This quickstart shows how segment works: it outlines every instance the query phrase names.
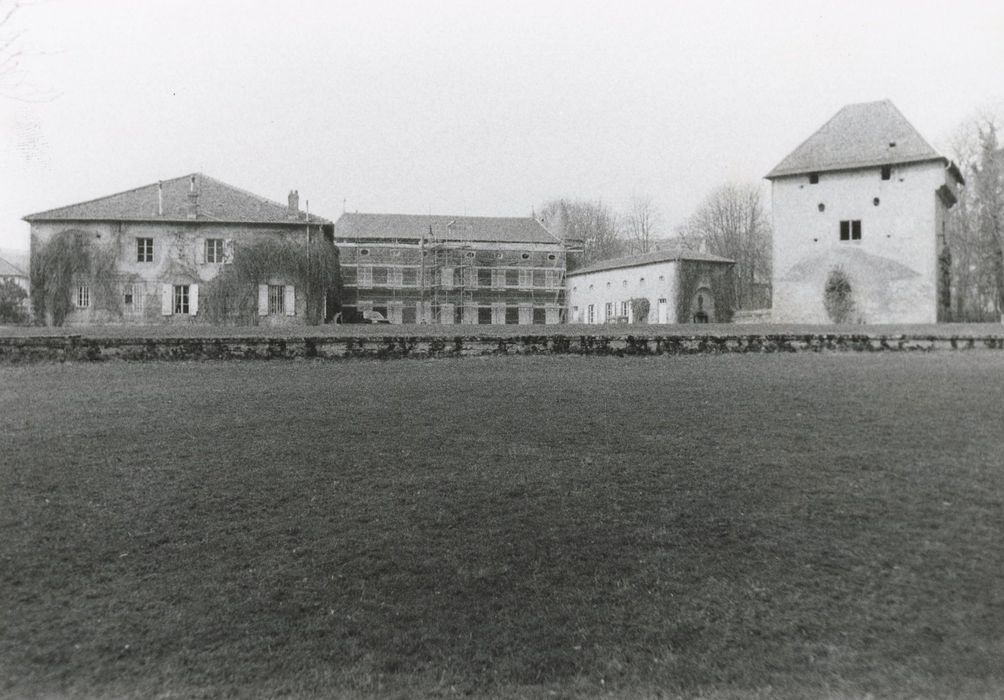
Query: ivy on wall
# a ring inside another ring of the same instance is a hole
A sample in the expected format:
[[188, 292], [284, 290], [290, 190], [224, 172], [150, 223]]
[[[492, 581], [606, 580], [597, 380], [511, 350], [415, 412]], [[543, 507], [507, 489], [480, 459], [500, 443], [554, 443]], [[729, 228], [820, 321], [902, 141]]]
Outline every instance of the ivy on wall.
[[677, 323], [692, 323], [691, 304], [703, 281], [708, 285], [714, 304], [714, 322], [727, 323], [732, 321], [736, 305], [735, 298], [735, 287], [733, 283], [733, 266], [692, 261], [681, 261], [678, 265], [676, 308]]
[[90, 294], [90, 305], [95, 309], [121, 315], [120, 286], [124, 278], [115, 271], [118, 252], [117, 238], [106, 244], [96, 244], [94, 234], [82, 230], [68, 229], [56, 234], [43, 244], [33, 237], [30, 265], [31, 301], [36, 319], [60, 326], [75, 307], [73, 296], [77, 285], [88, 285]]
[[830, 272], [827, 278], [824, 289], [824, 305], [827, 315], [833, 323], [844, 323], [850, 321], [855, 309], [853, 297], [853, 290], [848, 276], [841, 267], [835, 267]]
[[951, 252], [948, 246], [944, 246], [938, 258], [938, 301], [937, 318], [938, 322], [946, 322], [951, 320], [951, 280], [952, 258]]
[[319, 240], [305, 245], [283, 240], [264, 239], [260, 241], [235, 245], [233, 263], [225, 266], [219, 275], [204, 286], [200, 311], [211, 323], [234, 323], [252, 325], [258, 323], [257, 294], [258, 284], [268, 284], [271, 279], [278, 278], [293, 284], [305, 300], [305, 320], [308, 325], [317, 325], [324, 320], [325, 298], [336, 302], [340, 297], [340, 275], [338, 250], [334, 245]]
[[636, 323], [647, 323], [651, 306], [651, 301], [647, 298], [632, 298], [629, 302], [631, 309], [633, 321]]

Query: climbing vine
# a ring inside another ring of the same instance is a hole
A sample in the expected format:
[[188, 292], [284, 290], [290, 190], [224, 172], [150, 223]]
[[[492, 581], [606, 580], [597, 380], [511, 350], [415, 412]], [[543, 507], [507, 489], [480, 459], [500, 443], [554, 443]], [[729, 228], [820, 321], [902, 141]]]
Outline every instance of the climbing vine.
[[678, 262], [676, 309], [677, 323], [692, 323], [691, 304], [702, 282], [708, 284], [714, 304], [714, 321], [727, 323], [732, 321], [735, 308], [735, 286], [733, 282], [733, 265], [710, 264], [686, 260]]
[[646, 298], [632, 298], [629, 303], [631, 308], [632, 316], [634, 323], [647, 323], [651, 306], [650, 300]]
[[267, 239], [259, 241], [235, 245], [233, 263], [225, 266], [219, 275], [205, 285], [202, 300], [202, 311], [211, 323], [235, 323], [251, 325], [257, 323], [257, 285], [268, 283], [271, 278], [279, 277], [289, 280], [304, 297], [306, 302], [305, 319], [309, 325], [316, 325], [323, 321], [326, 297], [331, 305], [340, 298], [340, 279], [338, 250], [334, 245], [319, 240], [305, 245], [288, 241]]
[[844, 323], [850, 321], [855, 307], [853, 297], [853, 290], [848, 275], [839, 267], [835, 267], [829, 274], [826, 281], [824, 291], [824, 306], [830, 320], [835, 323]]
[[943, 248], [938, 258], [939, 273], [938, 282], [938, 322], [945, 322], [950, 320], [951, 304], [951, 279], [952, 257], [950, 250], [946, 244]]
[[78, 284], [86, 284], [90, 291], [90, 302], [93, 308], [121, 315], [121, 301], [119, 297], [121, 278], [116, 271], [117, 247], [114, 243], [103, 245], [94, 244], [93, 234], [81, 230], [69, 229], [57, 233], [43, 244], [33, 237], [30, 265], [31, 301], [36, 318], [42, 321], [47, 320], [56, 326], [61, 326], [74, 307], [73, 293]]

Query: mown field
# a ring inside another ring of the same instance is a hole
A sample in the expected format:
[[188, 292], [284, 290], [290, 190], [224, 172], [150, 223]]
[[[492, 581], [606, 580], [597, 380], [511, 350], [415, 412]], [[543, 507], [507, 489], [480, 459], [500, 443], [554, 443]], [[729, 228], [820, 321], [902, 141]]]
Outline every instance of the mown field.
[[788, 355], [652, 358], [518, 358], [346, 363], [285, 362], [65, 365], [0, 368], [0, 695], [11, 698], [472, 697], [995, 698], [1004, 694], [1004, 362], [997, 352], [935, 355]]

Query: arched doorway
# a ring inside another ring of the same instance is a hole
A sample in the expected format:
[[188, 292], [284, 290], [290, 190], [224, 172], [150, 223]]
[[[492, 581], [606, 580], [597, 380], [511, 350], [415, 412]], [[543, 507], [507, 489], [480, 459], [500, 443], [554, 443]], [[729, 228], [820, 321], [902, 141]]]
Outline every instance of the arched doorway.
[[715, 317], [714, 298], [709, 287], [704, 286], [697, 289], [691, 301], [690, 308], [691, 323], [711, 323], [715, 322]]

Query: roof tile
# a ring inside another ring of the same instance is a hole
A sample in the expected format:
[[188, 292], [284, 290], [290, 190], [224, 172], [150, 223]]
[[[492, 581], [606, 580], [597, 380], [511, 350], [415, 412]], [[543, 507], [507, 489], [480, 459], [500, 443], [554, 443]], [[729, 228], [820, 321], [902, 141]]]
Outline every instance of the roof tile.
[[[192, 177], [198, 194], [198, 215], [195, 221], [206, 222], [279, 224], [307, 223], [307, 215], [301, 211], [298, 219], [289, 219], [287, 206], [225, 183], [200, 173], [195, 173], [160, 182], [163, 192], [163, 215], [158, 214], [158, 182], [148, 185], [92, 200], [29, 215], [23, 218], [27, 221], [68, 220], [85, 221], [193, 221], [188, 216], [188, 198]], [[320, 217], [310, 214], [310, 223], [331, 223]]]
[[640, 266], [650, 264], [674, 261], [689, 261], [734, 264], [734, 260], [724, 257], [700, 252], [681, 247], [676, 247], [643, 254], [600, 261], [566, 273], [570, 276], [606, 270]]
[[417, 239], [431, 234], [433, 238], [452, 241], [561, 244], [560, 240], [554, 236], [538, 221], [531, 217], [478, 217], [443, 215], [413, 215], [391, 214], [345, 213], [335, 222], [335, 239]]
[[844, 107], [776, 166], [765, 178], [770, 179], [790, 175], [932, 160], [947, 160], [931, 147], [889, 99], [875, 102], [852, 104]]

